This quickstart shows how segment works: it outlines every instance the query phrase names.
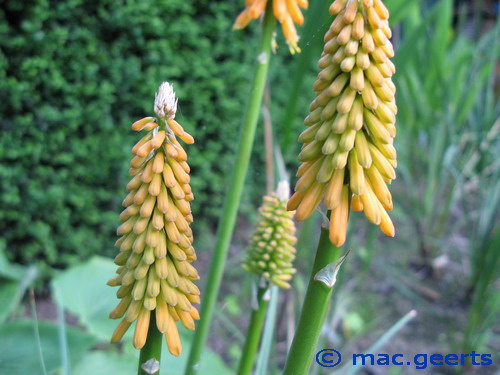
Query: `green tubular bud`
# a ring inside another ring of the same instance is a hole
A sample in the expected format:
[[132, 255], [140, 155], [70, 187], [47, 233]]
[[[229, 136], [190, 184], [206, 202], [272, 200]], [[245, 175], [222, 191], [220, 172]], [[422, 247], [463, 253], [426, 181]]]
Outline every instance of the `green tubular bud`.
[[319, 142], [313, 140], [313, 141], [308, 144], [304, 147], [303, 148], [298, 157], [298, 161], [304, 162], [315, 158], [321, 154], [321, 150], [322, 144]]
[[300, 135], [298, 139], [299, 142], [304, 143], [308, 143], [315, 139], [316, 134], [319, 128], [321, 127], [322, 123], [320, 122], [316, 124], [307, 128]]
[[338, 102], [335, 100], [330, 100], [328, 104], [324, 107], [322, 112], [321, 115], [321, 119], [322, 121], [326, 121], [332, 119], [336, 111], [337, 105], [338, 107]]
[[[286, 201], [281, 199], [274, 193], [263, 198], [263, 203], [259, 210], [259, 217], [257, 223], [257, 227], [250, 240], [250, 244], [242, 267], [248, 272], [257, 275], [263, 280], [269, 283], [274, 283], [274, 279], [281, 280], [279, 276], [291, 268], [295, 255], [294, 243], [296, 242], [295, 233], [295, 226], [292, 219], [293, 213], [286, 211]], [[303, 177], [314, 168], [314, 172], [311, 176], [316, 177], [319, 166], [320, 174], [328, 158], [321, 158], [310, 167]], [[278, 287], [283, 287], [281, 283], [275, 283]]]
[[333, 154], [331, 154], [324, 158], [324, 159], [318, 172], [316, 176], [316, 179], [318, 182], [325, 183], [329, 181], [334, 171], [332, 159], [333, 159]]
[[[321, 57], [319, 61], [318, 62], [318, 68], [323, 69], [327, 67], [331, 63], [333, 55], [331, 55], [335, 52], [332, 52], [332, 54], [328, 53]], [[334, 49], [336, 51], [338, 47]]]
[[338, 66], [333, 65], [329, 65], [329, 66], [322, 70], [318, 75], [318, 79], [325, 81], [330, 81], [334, 79], [338, 74], [340, 71], [338, 67]]
[[342, 134], [345, 130], [347, 127], [348, 114], [346, 114], [338, 113], [335, 119], [332, 124], [332, 131], [336, 134]]
[[320, 128], [319, 128], [317, 133], [316, 134], [314, 139], [319, 142], [323, 141], [328, 137], [332, 130], [332, 124], [331, 126], [332, 121], [329, 121], [332, 119], [325, 121]]

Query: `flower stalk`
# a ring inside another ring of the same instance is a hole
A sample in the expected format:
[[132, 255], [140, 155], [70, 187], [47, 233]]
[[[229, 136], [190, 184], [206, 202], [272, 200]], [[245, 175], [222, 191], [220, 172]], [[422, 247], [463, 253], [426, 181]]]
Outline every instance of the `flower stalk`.
[[303, 375], [308, 374], [320, 334], [328, 309], [333, 289], [325, 283], [315, 278], [319, 272], [337, 261], [341, 253], [341, 248], [333, 245], [329, 239], [329, 230], [326, 228], [322, 228], [315, 259], [298, 325], [287, 358], [283, 374], [286, 375]]
[[265, 295], [268, 290], [268, 288], [259, 287], [257, 293], [257, 299], [258, 307], [252, 310], [250, 324], [247, 332], [246, 339], [238, 369], [238, 375], [248, 375], [251, 373], [255, 360], [263, 325], [269, 301], [269, 300], [265, 298]]
[[207, 277], [207, 282], [204, 293], [204, 297], [200, 313], [202, 317], [195, 333], [186, 370], [186, 375], [197, 374], [202, 350], [205, 345], [213, 314], [228, 252], [230, 242], [234, 228], [239, 205], [253, 145], [269, 64], [274, 29], [276, 21], [272, 11], [272, 3], [269, 2], [264, 16], [262, 37], [257, 55], [257, 60], [251, 88], [251, 93], [244, 118], [238, 146], [236, 158], [222, 214], [219, 223], [216, 243]]

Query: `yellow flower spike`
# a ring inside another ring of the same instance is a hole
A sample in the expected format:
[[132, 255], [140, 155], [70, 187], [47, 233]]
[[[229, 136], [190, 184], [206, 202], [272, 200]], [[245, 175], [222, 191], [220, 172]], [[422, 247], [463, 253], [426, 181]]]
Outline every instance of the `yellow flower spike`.
[[394, 227], [386, 211], [392, 209], [392, 198], [387, 186], [396, 176], [394, 169], [397, 163], [394, 145], [396, 114], [395, 93], [396, 89], [391, 77], [395, 72], [394, 64], [389, 60], [395, 55], [390, 39], [392, 34], [388, 23], [389, 13], [381, 0], [334, 0], [330, 7], [330, 13], [336, 16], [324, 38], [325, 44], [318, 66], [321, 70], [313, 87], [317, 95], [311, 104], [310, 113], [303, 122], [309, 127], [298, 139], [304, 145], [298, 159], [302, 163], [297, 174], [298, 180], [294, 194], [288, 204], [288, 209], [296, 211], [296, 220], [305, 220], [323, 200], [325, 208], [330, 211], [330, 241], [338, 246], [344, 243], [350, 209], [364, 212], [369, 221], [380, 226], [381, 231], [390, 236], [394, 236]]
[[262, 206], [259, 209], [259, 216], [256, 229], [251, 238], [249, 247], [246, 258], [242, 266], [246, 271], [258, 276], [266, 283], [272, 283], [281, 288], [287, 289], [291, 287], [289, 283], [295, 271], [292, 264], [295, 258], [295, 251], [294, 244], [296, 243], [295, 230], [295, 225], [292, 219], [293, 213], [286, 210], [286, 202], [289, 196], [289, 190], [288, 183], [281, 182], [276, 193], [264, 197]]
[[[115, 319], [125, 317], [117, 327], [111, 339], [113, 343], [120, 340], [132, 323], [136, 322], [133, 340], [134, 345], [138, 350], [145, 345], [149, 331], [151, 314], [154, 313], [157, 329], [165, 334], [170, 353], [180, 355], [182, 349], [175, 321], [181, 319], [181, 323], [194, 330], [194, 320], [200, 317], [195, 313], [190, 313], [194, 308], [192, 304], [200, 302], [199, 289], [190, 281], [199, 279], [198, 272], [191, 264], [196, 258], [192, 244], [192, 232], [189, 225], [193, 220], [189, 201], [193, 200], [186, 153], [176, 137], [191, 145], [195, 141], [174, 119], [177, 107], [177, 101], [171, 85], [163, 83], [155, 97], [154, 110], [158, 118], [147, 117], [134, 123], [132, 129], [149, 131], [134, 147], [130, 173], [132, 177], [127, 186], [129, 193], [123, 202], [125, 208], [120, 216], [122, 223], [116, 231], [121, 237], [115, 244], [121, 249], [114, 262], [119, 266], [116, 276], [109, 281], [108, 285], [120, 287], [116, 295], [121, 301], [109, 316]], [[174, 309], [178, 304], [184, 313], [179, 313]]]
[[302, 25], [304, 20], [301, 9], [307, 9], [308, 5], [308, 0], [245, 0], [245, 8], [238, 16], [233, 26], [233, 29], [237, 30], [245, 28], [251, 21], [260, 17], [265, 10], [269, 1], [272, 1], [273, 5], [273, 13], [275, 17], [281, 24], [283, 33], [291, 54], [294, 54], [301, 51], [298, 45], [299, 37], [296, 30], [295, 24]]

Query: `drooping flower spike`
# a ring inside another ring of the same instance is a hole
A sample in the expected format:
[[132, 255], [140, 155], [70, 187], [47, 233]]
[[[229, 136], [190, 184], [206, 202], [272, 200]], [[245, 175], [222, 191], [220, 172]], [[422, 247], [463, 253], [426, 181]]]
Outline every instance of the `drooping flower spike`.
[[286, 187], [279, 186], [277, 192], [264, 197], [262, 206], [259, 209], [259, 216], [256, 229], [251, 238], [249, 247], [243, 266], [245, 270], [260, 277], [263, 282], [268, 283], [272, 283], [281, 288], [288, 289], [291, 287], [289, 283], [296, 271], [293, 267], [296, 250], [293, 245], [297, 242], [295, 235], [295, 225], [293, 221], [293, 217], [294, 213], [286, 210], [286, 203], [288, 199], [290, 187], [286, 181]]
[[387, 186], [395, 178], [396, 154], [393, 142], [396, 132], [395, 123], [397, 108], [395, 102], [395, 87], [391, 78], [395, 71], [395, 66], [390, 60], [394, 55], [388, 21], [389, 13], [381, 0], [335, 0], [330, 7], [330, 13], [336, 16], [324, 39], [325, 47], [317, 66], [321, 69], [314, 86], [317, 95], [310, 107], [310, 113], [304, 122], [308, 128], [300, 135], [299, 140], [303, 146], [298, 158], [302, 165], [298, 168], [295, 192], [288, 204], [288, 210], [296, 210], [296, 219], [300, 221], [308, 218], [323, 199], [325, 208], [330, 211], [330, 241], [340, 247], [345, 241], [350, 208], [356, 211], [363, 211], [370, 222], [378, 226], [387, 236], [394, 236], [395, 230], [387, 211], [393, 208], [392, 198]]
[[[273, 2], [272, 6], [274, 15], [281, 24], [283, 33], [286, 41], [292, 54], [300, 52], [300, 48], [298, 46], [299, 37], [296, 30], [295, 24], [302, 25], [304, 21], [304, 18], [300, 9], [300, 8], [307, 9], [308, 5], [308, 0], [272, 0]], [[265, 10], [269, 0], [245, 0], [245, 8], [238, 16], [233, 26], [234, 29], [241, 29], [246, 27], [251, 21], [260, 17]]]
[[131, 179], [127, 186], [128, 194], [122, 203], [125, 209], [120, 216], [122, 223], [116, 231], [120, 237], [115, 245], [121, 250], [115, 259], [118, 275], [109, 280], [108, 286], [120, 286], [116, 296], [122, 300], [110, 314], [111, 319], [122, 319], [112, 336], [111, 342], [119, 342], [132, 323], [136, 322], [133, 341], [135, 348], [141, 349], [145, 344], [148, 333], [151, 314], [155, 314], [156, 325], [159, 331], [165, 334], [169, 352], [177, 356], [181, 354], [181, 344], [176, 324], [178, 320], [188, 329], [195, 329], [194, 321], [199, 319], [198, 310], [192, 305], [200, 302], [200, 291], [193, 281], [199, 279], [198, 273], [191, 263], [197, 258], [192, 244], [193, 237], [190, 225], [193, 219], [189, 202], [194, 199], [189, 183], [190, 179], [186, 153], [176, 138], [177, 136], [189, 145], [195, 141], [174, 119], [177, 106], [177, 100], [172, 86], [164, 82], [155, 97], [154, 110], [159, 118], [147, 117], [137, 121], [132, 126], [132, 130], [149, 132], [131, 149], [134, 156], [130, 163]]

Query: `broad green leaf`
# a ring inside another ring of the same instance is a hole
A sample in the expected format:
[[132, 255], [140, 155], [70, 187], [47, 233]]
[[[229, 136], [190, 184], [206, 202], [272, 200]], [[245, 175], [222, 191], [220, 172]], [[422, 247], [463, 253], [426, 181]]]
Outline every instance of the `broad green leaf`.
[[96, 256], [86, 262], [62, 272], [55, 277], [52, 282], [52, 289], [57, 302], [79, 319], [80, 324], [84, 325], [91, 333], [101, 340], [105, 341], [109, 340], [118, 322], [113, 320], [109, 319], [108, 315], [112, 311], [119, 301], [116, 296], [116, 288], [108, 287], [106, 283], [115, 273], [116, 267], [111, 259]]
[[5, 281], [0, 278], [0, 307], [1, 305], [0, 314], [0, 324], [4, 322], [12, 312], [17, 304], [18, 287], [18, 283], [14, 281]]
[[[61, 360], [57, 325], [45, 322], [39, 322], [40, 348], [35, 340], [33, 321], [29, 320], [15, 322], [0, 326], [0, 374], [5, 375], [19, 375], [24, 374], [37, 375], [43, 373], [40, 358], [39, 349], [43, 357], [43, 361], [48, 375], [58, 374], [61, 366]], [[96, 339], [90, 335], [78, 330], [71, 328], [67, 328], [67, 333], [70, 363], [76, 363], [83, 353], [96, 343]]]

